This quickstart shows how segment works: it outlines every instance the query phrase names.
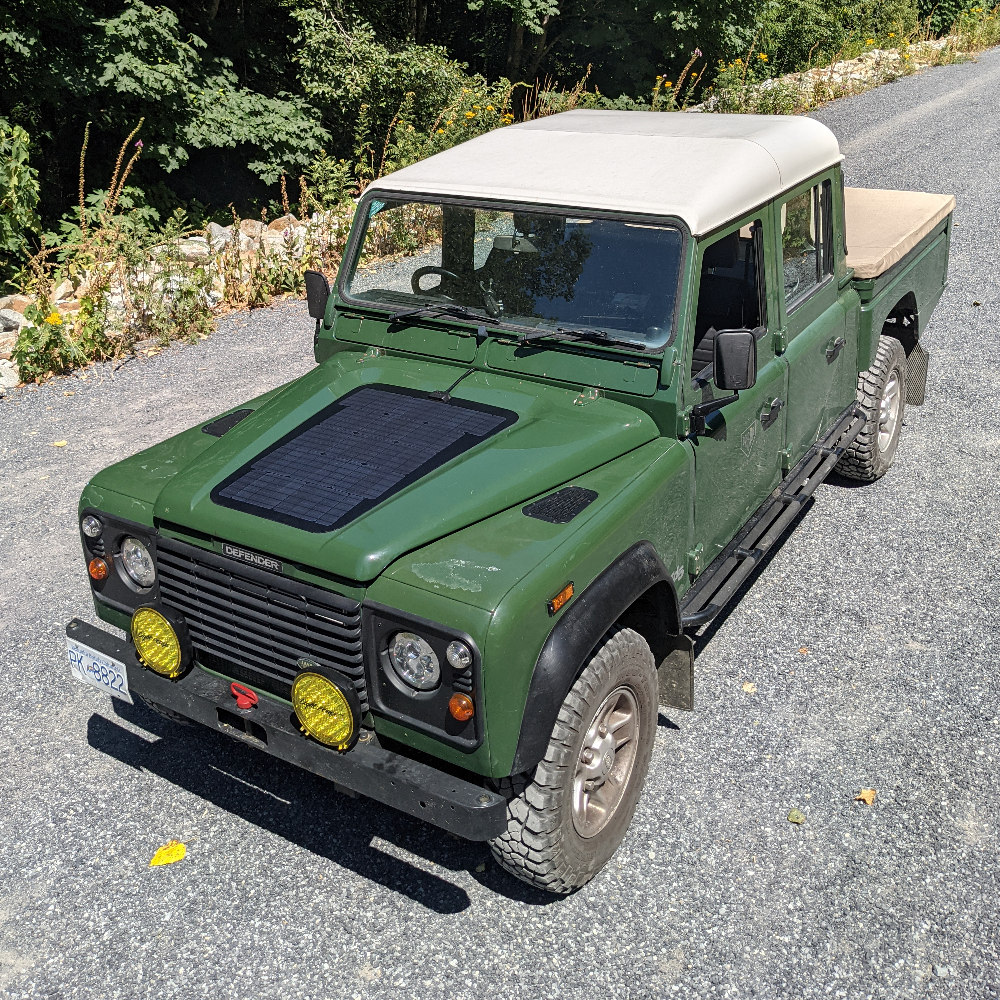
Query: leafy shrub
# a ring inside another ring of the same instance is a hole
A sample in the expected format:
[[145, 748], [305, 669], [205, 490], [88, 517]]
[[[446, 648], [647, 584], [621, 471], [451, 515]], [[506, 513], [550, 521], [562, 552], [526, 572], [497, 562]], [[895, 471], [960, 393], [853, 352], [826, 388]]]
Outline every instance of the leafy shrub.
[[11, 125], [5, 118], [0, 118], [0, 277], [27, 260], [27, 232], [38, 232], [40, 224], [36, 211], [39, 199], [39, 189], [36, 169], [29, 165], [30, 142], [29, 134], [19, 126]]

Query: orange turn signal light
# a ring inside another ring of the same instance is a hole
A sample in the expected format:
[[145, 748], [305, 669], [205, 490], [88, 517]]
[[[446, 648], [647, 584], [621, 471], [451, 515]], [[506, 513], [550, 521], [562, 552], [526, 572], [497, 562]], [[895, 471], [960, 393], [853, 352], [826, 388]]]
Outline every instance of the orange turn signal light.
[[574, 596], [574, 583], [570, 582], [556, 595], [552, 599], [547, 602], [548, 611], [550, 615], [554, 615]]
[[457, 721], [464, 722], [471, 718], [474, 713], [474, 705], [472, 699], [467, 695], [463, 693], [455, 693], [451, 697], [448, 703], [449, 712]]
[[88, 572], [91, 578], [96, 581], [102, 581], [106, 579], [109, 573], [109, 568], [107, 562], [101, 558], [93, 558], [88, 565]]

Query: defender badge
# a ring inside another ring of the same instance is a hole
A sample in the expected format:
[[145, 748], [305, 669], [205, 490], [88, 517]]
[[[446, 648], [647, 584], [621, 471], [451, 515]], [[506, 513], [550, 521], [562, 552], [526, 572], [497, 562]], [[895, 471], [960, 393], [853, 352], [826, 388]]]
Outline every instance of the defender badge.
[[224, 541], [221, 546], [223, 555], [237, 559], [257, 568], [282, 573], [282, 563], [275, 559], [231, 544]]

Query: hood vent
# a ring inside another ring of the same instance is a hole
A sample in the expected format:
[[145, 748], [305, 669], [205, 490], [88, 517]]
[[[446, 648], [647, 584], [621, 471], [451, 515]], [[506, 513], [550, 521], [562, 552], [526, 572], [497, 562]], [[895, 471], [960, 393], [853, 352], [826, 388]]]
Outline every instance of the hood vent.
[[210, 495], [215, 503], [309, 531], [327, 532], [345, 525], [399, 491], [517, 420], [515, 412], [455, 399], [445, 402], [429, 400], [425, 394], [397, 387], [381, 385], [360, 387], [328, 406], [216, 487]]
[[203, 426], [202, 431], [213, 436], [221, 437], [254, 411], [252, 409], [246, 408], [236, 410], [217, 419]]
[[522, 514], [554, 524], [567, 524], [599, 496], [595, 491], [575, 486], [569, 486], [522, 508]]

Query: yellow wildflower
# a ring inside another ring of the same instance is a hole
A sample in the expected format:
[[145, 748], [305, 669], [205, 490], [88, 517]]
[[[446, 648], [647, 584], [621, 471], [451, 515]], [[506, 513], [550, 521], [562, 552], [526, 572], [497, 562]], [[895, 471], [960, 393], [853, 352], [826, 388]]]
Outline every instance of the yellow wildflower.
[[61, 324], [62, 320], [61, 314], [57, 311], [53, 310], [45, 319], [45, 322], [51, 325], [57, 325]]
[[874, 39], [870, 38], [866, 40], [866, 45], [870, 45], [869, 46], [874, 44]]
[[465, 114], [466, 119], [471, 119], [475, 117], [475, 112], [471, 111], [467, 111]]
[[495, 110], [494, 106], [491, 104], [487, 106], [487, 110], [493, 112], [491, 111], [496, 111]]
[[896, 37], [894, 32], [890, 32], [888, 35], [889, 38], [893, 38]]
[[672, 81], [664, 81], [664, 87], [669, 88], [673, 86]]
[[769, 58], [767, 54], [763, 53], [758, 53], [758, 58], [763, 61], [767, 62]]
[[437, 130], [437, 134], [444, 134], [444, 129], [442, 128], [438, 128]]

